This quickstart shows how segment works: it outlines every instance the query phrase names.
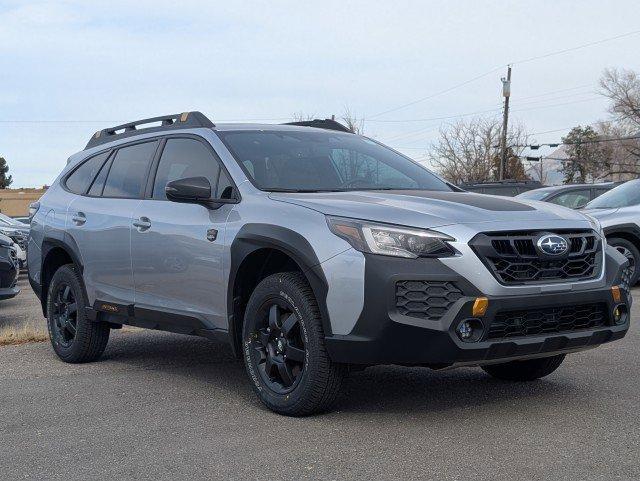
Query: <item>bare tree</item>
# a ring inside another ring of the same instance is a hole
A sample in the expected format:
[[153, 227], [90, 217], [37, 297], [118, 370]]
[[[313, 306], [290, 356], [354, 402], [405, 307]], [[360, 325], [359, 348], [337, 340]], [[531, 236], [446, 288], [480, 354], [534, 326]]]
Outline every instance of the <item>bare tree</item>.
[[308, 114], [301, 111], [297, 112], [292, 115], [293, 121], [297, 122], [308, 121], [309, 121], [313, 120], [318, 117], [314, 114]]
[[637, 130], [640, 128], [640, 78], [636, 72], [631, 70], [606, 69], [603, 74], [600, 80], [601, 94], [608, 98], [611, 103], [609, 107], [609, 111], [616, 122], [626, 127], [631, 127]]
[[349, 106], [345, 106], [341, 119], [347, 128], [352, 132], [356, 134], [362, 135], [364, 132], [364, 118], [359, 118], [350, 110]]
[[[454, 183], [490, 181], [497, 180], [500, 154], [499, 149], [502, 122], [497, 119], [475, 118], [467, 121], [462, 120], [441, 129], [439, 138], [431, 147], [428, 157], [431, 164], [446, 179]], [[505, 177], [510, 178], [522, 179], [528, 177], [520, 160], [519, 156], [526, 145], [528, 136], [523, 126], [515, 124], [511, 127], [507, 135], [507, 145], [511, 146], [508, 153], [507, 171]]]

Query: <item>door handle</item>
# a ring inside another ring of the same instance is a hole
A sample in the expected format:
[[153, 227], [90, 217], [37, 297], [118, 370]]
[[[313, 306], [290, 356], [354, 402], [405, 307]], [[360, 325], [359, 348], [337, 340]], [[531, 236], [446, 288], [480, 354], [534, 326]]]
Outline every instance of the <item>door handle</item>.
[[151, 223], [149, 218], [147, 217], [141, 217], [136, 220], [133, 221], [133, 225], [137, 228], [138, 231], [143, 232], [147, 230], [151, 227]]
[[80, 226], [86, 223], [86, 217], [84, 213], [82, 212], [78, 212], [72, 216], [72, 222], [77, 225]]

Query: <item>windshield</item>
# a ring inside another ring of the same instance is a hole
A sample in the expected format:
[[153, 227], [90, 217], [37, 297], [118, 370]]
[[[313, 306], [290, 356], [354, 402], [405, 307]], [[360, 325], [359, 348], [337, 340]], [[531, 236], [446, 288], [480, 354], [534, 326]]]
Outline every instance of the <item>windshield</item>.
[[399, 154], [373, 141], [356, 135], [329, 131], [230, 131], [217, 133], [242, 167], [255, 186], [262, 190], [296, 192], [367, 190], [427, 190], [448, 191], [452, 190], [447, 184], [429, 171]]
[[608, 208], [617, 208], [640, 204], [640, 180], [632, 180], [618, 186], [606, 192], [586, 205], [586, 208], [597, 208], [601, 209]]
[[540, 200], [549, 195], [551, 191], [547, 189], [536, 189], [524, 192], [515, 197], [522, 198], [532, 200]]

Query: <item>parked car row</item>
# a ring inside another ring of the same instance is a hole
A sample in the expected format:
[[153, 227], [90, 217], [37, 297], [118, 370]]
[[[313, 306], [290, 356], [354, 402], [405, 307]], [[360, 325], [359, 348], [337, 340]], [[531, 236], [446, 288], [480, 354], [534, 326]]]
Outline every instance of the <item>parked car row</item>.
[[15, 244], [20, 269], [26, 266], [27, 258], [26, 253], [27, 249], [30, 226], [12, 218], [4, 214], [0, 213], [0, 234], [9, 237]]

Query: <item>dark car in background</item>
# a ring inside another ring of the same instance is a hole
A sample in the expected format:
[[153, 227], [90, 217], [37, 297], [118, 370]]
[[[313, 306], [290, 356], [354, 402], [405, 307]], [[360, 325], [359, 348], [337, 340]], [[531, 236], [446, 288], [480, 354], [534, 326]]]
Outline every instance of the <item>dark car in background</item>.
[[542, 187], [545, 187], [539, 181], [527, 180], [522, 181], [514, 180], [506, 180], [502, 181], [483, 182], [471, 183], [464, 183], [457, 186], [462, 189], [469, 192], [512, 197], [517, 196], [518, 194]]
[[4, 235], [0, 234], [0, 301], [14, 297], [19, 293], [19, 289], [16, 284], [19, 268], [15, 244], [12, 239]]
[[591, 184], [573, 184], [544, 187], [531, 190], [517, 195], [518, 198], [548, 202], [574, 209], [579, 209], [585, 206], [589, 202], [616, 186], [619, 183], [610, 182], [605, 183]]

